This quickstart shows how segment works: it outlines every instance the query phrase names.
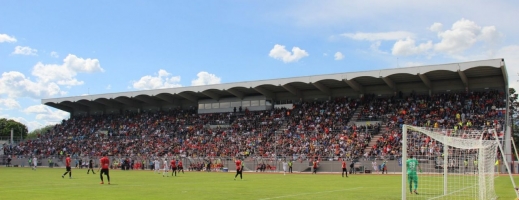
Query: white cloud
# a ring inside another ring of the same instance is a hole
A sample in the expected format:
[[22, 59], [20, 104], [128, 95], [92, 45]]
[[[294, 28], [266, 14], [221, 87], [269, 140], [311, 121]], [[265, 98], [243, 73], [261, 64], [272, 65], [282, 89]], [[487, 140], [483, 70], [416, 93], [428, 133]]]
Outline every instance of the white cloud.
[[33, 49], [27, 46], [16, 46], [14, 52], [13, 50], [12, 54], [17, 55], [37, 55], [37, 49]]
[[439, 43], [435, 44], [434, 51], [442, 52], [450, 54], [458, 54], [471, 47], [479, 41], [484, 41], [488, 43], [492, 43], [499, 39], [499, 34], [493, 26], [481, 27], [474, 22], [466, 19], [461, 19], [452, 25], [451, 29], [447, 30], [443, 32], [438, 32], [438, 36], [441, 40]]
[[36, 105], [30, 106], [24, 109], [23, 112], [28, 113], [36, 114], [39, 113], [46, 113], [50, 110], [49, 107], [48, 107], [44, 105], [40, 104], [41, 105]]
[[372, 51], [384, 54], [388, 53], [386, 52], [385, 52], [381, 50], [380, 51], [381, 41], [374, 41], [370, 46], [370, 48]]
[[17, 118], [20, 122], [21, 123], [25, 124], [27, 127], [29, 132], [36, 131], [34, 130], [39, 129], [45, 127], [47, 125], [52, 125], [56, 123], [50, 124], [46, 124], [36, 121], [29, 121], [22, 118]]
[[192, 86], [207, 85], [215, 84], [219, 84], [221, 82], [221, 78], [216, 76], [215, 74], [211, 74], [207, 72], [203, 71], [202, 71], [197, 74], [197, 76], [198, 78], [191, 81]]
[[478, 39], [482, 40], [480, 41], [485, 41], [487, 44], [494, 45], [499, 41], [501, 40], [502, 36], [503, 35], [499, 32], [497, 30], [495, 26], [486, 26], [481, 29], [481, 34]]
[[23, 110], [23, 112], [31, 114], [37, 114], [36, 117], [37, 120], [40, 120], [48, 122], [52, 122], [56, 123], [64, 119], [69, 117], [69, 113], [64, 111], [51, 109], [51, 108], [42, 104], [38, 105], [36, 105], [30, 106]]
[[405, 31], [395, 31], [391, 32], [383, 32], [365, 33], [361, 32], [355, 33], [348, 33], [340, 34], [343, 36], [354, 40], [365, 41], [369, 41], [373, 43], [370, 45], [370, 49], [374, 52], [383, 54], [387, 54], [388, 53], [381, 50], [380, 51], [381, 41], [393, 41], [397, 40], [400, 41], [406, 39], [411, 39], [415, 37], [413, 33]]
[[0, 95], [5, 94], [10, 98], [27, 97], [35, 98], [36, 99], [44, 97], [48, 97], [53, 96], [59, 94], [63, 94], [60, 88], [55, 82], [49, 82], [33, 81], [20, 72], [14, 71], [4, 72], [0, 78]]
[[51, 57], [58, 58], [59, 56], [60, 55], [56, 52], [54, 51], [53, 50], [50, 54]]
[[63, 65], [49, 64], [44, 64], [40, 62], [33, 67], [32, 75], [36, 77], [43, 83], [48, 83], [53, 82], [59, 85], [70, 86], [75, 86], [84, 84], [84, 82], [76, 79], [77, 72]]
[[38, 99], [59, 95], [66, 95], [65, 91], [61, 90], [60, 85], [69, 87], [85, 83], [76, 79], [77, 72], [88, 72], [103, 71], [97, 59], [87, 59], [79, 58], [74, 55], [69, 55], [64, 59], [64, 63], [60, 65], [54, 64], [49, 64], [37, 63], [32, 70], [32, 75], [37, 78], [34, 80], [17, 71], [4, 72], [0, 78], [0, 95], [6, 95], [10, 98], [27, 97]]
[[1, 111], [4, 106], [7, 110], [17, 109], [21, 107], [19, 103], [15, 99], [11, 98], [0, 98], [0, 109]]
[[[30, 131], [36, 129], [40, 128], [44, 126], [49, 125], [60, 123], [63, 119], [67, 119], [71, 116], [67, 112], [51, 108], [42, 104], [38, 104], [40, 105], [36, 105], [30, 106], [24, 109], [23, 112], [29, 114], [36, 114], [36, 120], [40, 120], [38, 121], [27, 121], [26, 119], [22, 118], [18, 118], [15, 120], [21, 121], [19, 122], [23, 123], [28, 126]], [[40, 122], [44, 122], [43, 124]]]
[[430, 31], [437, 32], [441, 32], [443, 28], [443, 25], [440, 23], [432, 23], [434, 24], [430, 26], [429, 29]]
[[46, 124], [55, 124], [60, 122], [64, 119], [70, 118], [69, 117], [69, 113], [64, 111], [58, 110], [53, 111], [49, 109], [46, 113], [41, 113], [36, 115], [36, 119], [39, 120], [41, 120], [47, 122]]
[[429, 41], [425, 43], [422, 43], [417, 46], [416, 47], [415, 40], [414, 40], [410, 38], [406, 38], [405, 40], [399, 40], [393, 45], [392, 52], [393, 55], [401, 55], [405, 56], [424, 53], [431, 49], [433, 46], [432, 41]]
[[380, 45], [380, 41], [391, 40], [397, 40], [392, 47], [392, 54], [399, 56], [407, 56], [421, 54], [430, 55], [436, 53], [443, 53], [455, 58], [462, 58], [461, 54], [466, 50], [472, 47], [479, 42], [484, 43], [483, 46], [491, 49], [500, 40], [501, 35], [494, 26], [481, 27], [472, 21], [464, 19], [460, 19], [452, 25], [451, 29], [443, 31], [443, 24], [437, 22], [432, 24], [428, 29], [429, 30], [437, 33], [438, 38], [440, 41], [435, 43], [431, 40], [426, 40], [427, 42], [421, 43], [417, 43], [415, 37], [416, 37], [414, 33], [403, 31], [384, 32], [374, 33], [346, 33], [341, 35], [356, 40], [361, 40], [374, 42], [370, 48], [376, 52], [385, 53], [379, 50]]
[[170, 76], [172, 75], [165, 70], [161, 69], [160, 69], [157, 76], [152, 76], [148, 75], [141, 77], [139, 81], [134, 81], [132, 85], [134, 89], [142, 90], [155, 89], [166, 88], [179, 87], [183, 86], [179, 83], [182, 77], [178, 76]]
[[398, 40], [393, 46], [392, 51], [392, 55], [405, 56], [424, 54], [426, 55], [437, 54], [444, 54], [450, 57], [463, 60], [466, 56], [463, 55], [466, 50], [473, 48], [477, 48], [479, 52], [488, 52], [487, 54], [493, 54], [493, 49], [497, 44], [501, 37], [501, 35], [494, 26], [489, 26], [481, 27], [474, 22], [466, 19], [462, 19], [455, 22], [449, 30], [442, 31], [443, 27], [442, 23], [435, 23], [427, 29], [437, 33], [439, 41], [435, 44], [431, 39], [424, 43], [417, 44], [413, 38], [407, 38], [402, 40]]
[[80, 72], [92, 73], [93, 72], [104, 72], [104, 69], [102, 68], [101, 67], [98, 59], [94, 59], [86, 58], [88, 59], [79, 58], [75, 55], [71, 54], [68, 54], [66, 58], [62, 61], [64, 61], [64, 66], [73, 70], [73, 71]]
[[295, 62], [299, 60], [304, 57], [309, 56], [309, 55], [306, 51], [301, 49], [298, 47], [293, 47], [292, 49], [292, 53], [286, 50], [285, 46], [277, 44], [270, 50], [269, 56], [275, 59], [281, 60], [286, 63]]
[[[344, 26], [345, 23], [352, 27], [359, 26], [364, 28], [369, 27], [375, 27], [383, 29], [405, 26], [412, 27], [422, 27], [426, 24], [430, 23], [430, 19], [455, 19], [461, 16], [482, 22], [488, 23], [492, 22], [497, 27], [506, 27], [517, 31], [517, 27], [510, 26], [510, 20], [505, 19], [515, 19], [519, 18], [518, 5], [515, 1], [494, 1], [490, 4], [480, 0], [472, 1], [472, 4], [468, 5], [463, 1], [442, 0], [428, 1], [419, 1], [397, 0], [388, 1], [366, 0], [330, 0], [325, 3], [318, 1], [297, 1], [284, 9], [278, 11], [274, 10], [271, 20], [278, 22], [286, 22], [292, 25], [314, 28]], [[488, 15], [480, 13], [487, 13], [494, 10], [498, 11]], [[376, 26], [370, 26], [376, 21]], [[440, 16], [437, 11], [442, 10]]]
[[11, 43], [16, 42], [17, 42], [17, 39], [15, 37], [7, 35], [8, 34], [0, 34], [0, 43], [7, 42]]
[[59, 85], [71, 86], [81, 85], [85, 83], [76, 79], [77, 73], [83, 73], [102, 72], [105, 70], [101, 67], [98, 59], [94, 59], [86, 58], [88, 59], [79, 58], [75, 55], [69, 54], [63, 61], [64, 63], [60, 65], [52, 64], [45, 65], [40, 62], [35, 65], [32, 72], [32, 75], [36, 76], [41, 82], [45, 83], [54, 82]]
[[336, 52], [334, 55], [334, 59], [337, 60], [341, 60], [345, 57], [344, 56], [341, 52]]
[[398, 40], [408, 38], [413, 38], [414, 34], [409, 32], [403, 31], [392, 31], [394, 32], [389, 32], [369, 33], [364, 33], [360, 32], [356, 33], [348, 33], [340, 34], [343, 36], [352, 39], [356, 40], [377, 41], [394, 40]]
[[111, 84], [108, 85], [104, 88], [107, 90], [111, 90], [111, 86], [112, 88]]

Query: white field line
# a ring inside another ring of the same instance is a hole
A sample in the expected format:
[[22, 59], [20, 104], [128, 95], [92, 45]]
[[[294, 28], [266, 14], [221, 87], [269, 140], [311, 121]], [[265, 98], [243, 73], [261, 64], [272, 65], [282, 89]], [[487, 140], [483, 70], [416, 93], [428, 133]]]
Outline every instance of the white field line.
[[448, 194], [435, 197], [427, 199], [429, 200], [441, 198], [447, 196], [451, 194], [457, 193], [457, 192], [471, 188], [475, 187], [477, 186], [467, 186], [469, 187], [462, 188], [458, 190], [448, 193]]

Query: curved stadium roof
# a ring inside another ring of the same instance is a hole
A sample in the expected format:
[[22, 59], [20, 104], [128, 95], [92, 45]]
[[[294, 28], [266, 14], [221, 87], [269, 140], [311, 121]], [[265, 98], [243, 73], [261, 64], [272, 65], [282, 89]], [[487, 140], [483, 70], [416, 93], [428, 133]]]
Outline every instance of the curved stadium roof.
[[123, 110], [127, 109], [150, 108], [183, 107], [196, 106], [200, 100], [212, 100], [216, 102], [226, 98], [241, 99], [251, 96], [263, 96], [267, 99], [274, 100], [286, 100], [323, 98], [341, 96], [358, 97], [363, 94], [374, 94], [382, 96], [392, 95], [400, 91], [406, 93], [413, 91], [417, 93], [435, 93], [449, 91], [493, 89], [504, 90], [508, 88], [508, 79], [504, 59], [486, 60], [426, 66], [386, 69], [371, 71], [353, 72], [264, 80], [230, 83], [210, 85], [172, 88], [125, 92], [46, 99], [40, 100], [44, 104], [73, 114], [80, 113], [104, 112], [111, 109]]

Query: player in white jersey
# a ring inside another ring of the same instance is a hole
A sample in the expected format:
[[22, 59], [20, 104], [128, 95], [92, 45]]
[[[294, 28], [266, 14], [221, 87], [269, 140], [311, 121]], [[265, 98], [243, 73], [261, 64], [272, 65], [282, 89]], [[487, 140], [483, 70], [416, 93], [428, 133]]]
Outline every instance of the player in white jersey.
[[169, 169], [168, 171], [169, 168], [167, 159], [165, 158], [163, 162], [163, 176], [164, 178], [166, 174], [168, 178], [169, 176], [169, 172], [168, 174]]
[[372, 163], [372, 165], [374, 172], [378, 172], [379, 170], [379, 165], [378, 167], [377, 163], [375, 159]]
[[160, 163], [157, 158], [155, 158], [154, 163], [154, 173], [155, 171], [158, 175], [160, 172], [159, 173], [160, 168]]
[[285, 176], [288, 168], [288, 163], [285, 161], [287, 160], [283, 161], [282, 165], [283, 167], [284, 174]]
[[33, 170], [36, 170], [37, 165], [38, 161], [37, 163], [37, 158], [35, 157], [34, 156], [32, 161], [33, 163]]

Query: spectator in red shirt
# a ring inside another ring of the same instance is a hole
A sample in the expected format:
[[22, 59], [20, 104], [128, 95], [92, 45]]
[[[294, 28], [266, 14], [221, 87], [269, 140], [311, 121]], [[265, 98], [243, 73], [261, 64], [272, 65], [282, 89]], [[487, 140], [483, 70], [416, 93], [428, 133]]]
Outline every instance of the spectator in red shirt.
[[70, 154], [67, 154], [66, 161], [66, 171], [62, 176], [63, 179], [64, 177], [67, 173], [69, 173], [69, 177], [71, 180], [71, 173], [72, 175], [71, 169], [71, 165], [70, 167], [71, 161]]
[[100, 168], [101, 172], [100, 175], [101, 183], [99, 184], [104, 184], [103, 175], [104, 174], [106, 174], [108, 182], [108, 184], [110, 184], [109, 167], [109, 160], [106, 153], [104, 153], [102, 158], [100, 160], [100, 164], [101, 164]]
[[240, 179], [243, 180], [242, 175], [242, 163], [240, 159], [235, 159], [236, 169], [236, 174], [234, 178], [235, 181], [237, 179], [235, 178], [239, 175], [240, 175]]

